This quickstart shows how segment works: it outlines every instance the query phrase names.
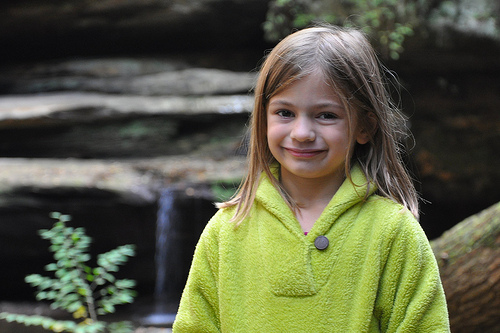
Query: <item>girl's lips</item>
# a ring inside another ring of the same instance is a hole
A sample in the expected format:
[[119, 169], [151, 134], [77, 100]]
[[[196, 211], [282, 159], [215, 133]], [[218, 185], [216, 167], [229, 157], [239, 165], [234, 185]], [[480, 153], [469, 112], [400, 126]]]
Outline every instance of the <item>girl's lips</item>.
[[293, 156], [295, 157], [304, 158], [311, 158], [316, 156], [324, 152], [325, 152], [325, 150], [307, 149], [306, 149], [305, 149], [285, 148], [285, 150]]

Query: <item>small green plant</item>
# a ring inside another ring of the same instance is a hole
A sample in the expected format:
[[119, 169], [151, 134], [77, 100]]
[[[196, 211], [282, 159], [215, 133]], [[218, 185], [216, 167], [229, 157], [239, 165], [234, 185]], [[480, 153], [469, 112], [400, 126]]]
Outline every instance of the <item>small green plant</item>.
[[0, 319], [4, 319], [10, 322], [17, 322], [28, 326], [33, 325], [57, 332], [93, 333], [102, 332], [124, 333], [133, 331], [131, 323], [125, 321], [110, 323], [98, 319], [99, 316], [115, 312], [115, 306], [121, 304], [132, 303], [135, 296], [135, 281], [128, 279], [116, 279], [113, 274], [119, 270], [119, 266], [125, 264], [130, 257], [135, 255], [134, 246], [128, 245], [120, 246], [108, 252], [98, 255], [97, 260], [97, 267], [93, 268], [86, 263], [91, 259], [88, 250], [92, 239], [85, 234], [84, 228], [78, 228], [68, 227], [65, 223], [71, 220], [70, 216], [54, 212], [50, 216], [57, 220], [50, 230], [39, 230], [41, 237], [51, 242], [50, 250], [56, 262], [45, 266], [45, 271], [52, 272], [55, 278], [34, 274], [26, 276], [25, 281], [32, 286], [37, 288], [36, 297], [38, 301], [50, 301], [52, 309], [62, 309], [72, 314], [75, 320], [57, 320], [50, 317], [9, 313], [0, 313]]

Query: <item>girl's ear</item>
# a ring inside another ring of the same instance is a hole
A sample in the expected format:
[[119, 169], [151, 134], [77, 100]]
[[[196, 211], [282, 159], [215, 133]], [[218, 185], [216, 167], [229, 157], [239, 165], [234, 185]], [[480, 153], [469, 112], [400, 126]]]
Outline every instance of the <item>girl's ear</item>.
[[369, 142], [374, 134], [375, 134], [377, 126], [377, 119], [374, 113], [373, 112], [369, 112], [366, 117], [366, 120], [363, 125], [358, 131], [356, 139], [357, 143], [361, 144], [365, 144]]

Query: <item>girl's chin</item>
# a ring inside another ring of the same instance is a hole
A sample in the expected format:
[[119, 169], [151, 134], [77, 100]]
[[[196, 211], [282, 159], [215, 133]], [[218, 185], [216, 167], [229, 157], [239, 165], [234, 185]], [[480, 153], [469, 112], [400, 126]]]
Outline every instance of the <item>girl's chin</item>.
[[321, 179], [326, 181], [335, 179], [336, 180], [344, 177], [343, 169], [339, 169], [338, 172], [332, 172], [332, 168], [326, 169], [320, 169], [312, 167], [307, 165], [301, 166], [295, 166], [287, 168], [282, 165], [281, 168], [281, 173], [282, 177], [300, 178], [313, 180], [317, 180]]

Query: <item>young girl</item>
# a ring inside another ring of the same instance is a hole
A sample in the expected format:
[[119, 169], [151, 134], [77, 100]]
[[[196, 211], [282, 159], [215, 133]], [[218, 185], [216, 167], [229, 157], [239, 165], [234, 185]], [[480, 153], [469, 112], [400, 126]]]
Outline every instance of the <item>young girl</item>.
[[374, 51], [361, 32], [324, 26], [301, 30], [282, 40], [267, 57], [261, 69], [255, 91], [255, 104], [252, 117], [248, 174], [234, 198], [219, 205], [220, 209], [208, 224], [197, 245], [191, 269], [173, 328], [174, 332], [447, 332], [449, 328], [446, 303], [436, 263], [427, 239], [416, 219], [418, 212], [417, 196], [411, 180], [401, 160], [400, 142], [404, 128], [404, 119], [391, 102]]

